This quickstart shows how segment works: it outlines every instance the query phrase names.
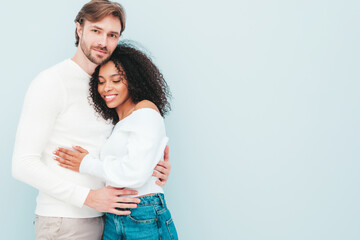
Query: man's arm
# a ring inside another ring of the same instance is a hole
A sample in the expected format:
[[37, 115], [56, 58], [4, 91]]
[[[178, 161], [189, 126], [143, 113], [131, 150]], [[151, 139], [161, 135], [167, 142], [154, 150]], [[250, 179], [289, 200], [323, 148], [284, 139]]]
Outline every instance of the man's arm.
[[[66, 98], [66, 92], [61, 80], [45, 74], [40, 74], [32, 83], [27, 92], [17, 132], [12, 165], [12, 171], [13, 177], [30, 185], [40, 190], [57, 199], [79, 207], [85, 204], [99, 211], [98, 205], [103, 204], [112, 208], [107, 211], [116, 210], [114, 205], [119, 199], [113, 198], [102, 198], [98, 196], [102, 194], [108, 195], [121, 194], [123, 190], [106, 188], [90, 191], [89, 188], [83, 187], [62, 179], [41, 161], [41, 156], [52, 132], [57, 117], [64, 109]], [[128, 202], [125, 198], [123, 202]]]
[[42, 73], [32, 82], [27, 92], [25, 99], [21, 116], [18, 127], [13, 155], [12, 170], [13, 177], [30, 185], [62, 201], [81, 207], [86, 198], [90, 189], [73, 184], [60, 178], [47, 166], [41, 161], [41, 156], [52, 131], [57, 117], [64, 108], [66, 97], [65, 89], [60, 80]]
[[169, 146], [166, 146], [164, 153], [164, 160], [159, 162], [155, 168], [152, 176], [154, 176], [158, 178], [159, 180], [156, 181], [156, 184], [160, 186], [164, 186], [166, 183], [170, 174], [171, 166], [170, 162], [169, 161]]

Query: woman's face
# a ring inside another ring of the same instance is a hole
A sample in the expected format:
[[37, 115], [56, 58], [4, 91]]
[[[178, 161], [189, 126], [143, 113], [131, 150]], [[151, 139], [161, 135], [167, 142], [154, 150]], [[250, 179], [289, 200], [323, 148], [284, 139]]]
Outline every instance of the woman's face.
[[112, 61], [107, 62], [107, 63], [100, 67], [98, 81], [98, 91], [101, 96], [105, 101], [107, 106], [110, 108], [116, 108], [120, 107], [130, 101], [127, 85], [127, 82], [124, 75], [119, 73], [115, 65]]

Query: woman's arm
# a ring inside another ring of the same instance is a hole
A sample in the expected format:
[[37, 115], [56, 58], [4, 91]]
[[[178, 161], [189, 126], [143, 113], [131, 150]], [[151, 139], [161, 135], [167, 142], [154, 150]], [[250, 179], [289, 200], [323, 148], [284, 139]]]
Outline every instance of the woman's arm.
[[[134, 116], [127, 120], [126, 124], [120, 126], [114, 130], [113, 134], [120, 134], [120, 137], [128, 136], [127, 146], [127, 154], [121, 156], [107, 155], [101, 160], [89, 154], [86, 150], [79, 147], [74, 147], [75, 151], [59, 148], [54, 154], [58, 156], [55, 159], [60, 162], [61, 166], [72, 170], [97, 176], [105, 180], [112, 186], [135, 188], [142, 186], [153, 175], [153, 169], [160, 172], [167, 178], [170, 171], [170, 164], [167, 165], [168, 159], [168, 154], [166, 149], [164, 156], [166, 161], [162, 161], [157, 165], [162, 156], [168, 139], [165, 133], [165, 128], [163, 120], [159, 114], [153, 110], [148, 109], [134, 111]], [[164, 185], [160, 181], [157, 185]], [[113, 148], [120, 147], [114, 145]]]

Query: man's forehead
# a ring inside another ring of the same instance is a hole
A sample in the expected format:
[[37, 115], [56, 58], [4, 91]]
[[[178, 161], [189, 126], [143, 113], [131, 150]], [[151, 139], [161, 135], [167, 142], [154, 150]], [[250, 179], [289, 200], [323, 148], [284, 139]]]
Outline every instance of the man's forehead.
[[104, 30], [109, 31], [120, 33], [121, 28], [121, 24], [120, 19], [113, 17], [109, 19], [110, 18], [106, 17], [101, 20], [97, 21], [90, 21], [85, 19], [84, 24], [84, 26], [90, 27], [90, 28], [92, 27]]

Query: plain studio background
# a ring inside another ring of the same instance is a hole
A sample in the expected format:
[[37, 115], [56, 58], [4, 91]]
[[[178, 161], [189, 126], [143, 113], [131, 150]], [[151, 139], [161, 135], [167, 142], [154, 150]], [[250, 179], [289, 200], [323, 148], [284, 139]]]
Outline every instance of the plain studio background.
[[[360, 239], [360, 218], [359, 105], [360, 5], [358, 1], [305, 0], [241, 0], [205, 1], [127, 0], [122, 2], [127, 12], [127, 25], [123, 38], [137, 40], [149, 52], [164, 74], [173, 92], [173, 110], [166, 119], [167, 128], [170, 141], [172, 172], [165, 190], [168, 203], [181, 239], [214, 239], [279, 240]], [[36, 190], [11, 178], [11, 159], [15, 135], [26, 89], [34, 77], [41, 71], [73, 55], [76, 49], [74, 45], [74, 17], [86, 1], [24, 1], [3, 2], [1, 9], [1, 111], [1, 199], [0, 239], [34, 239], [33, 225]]]

